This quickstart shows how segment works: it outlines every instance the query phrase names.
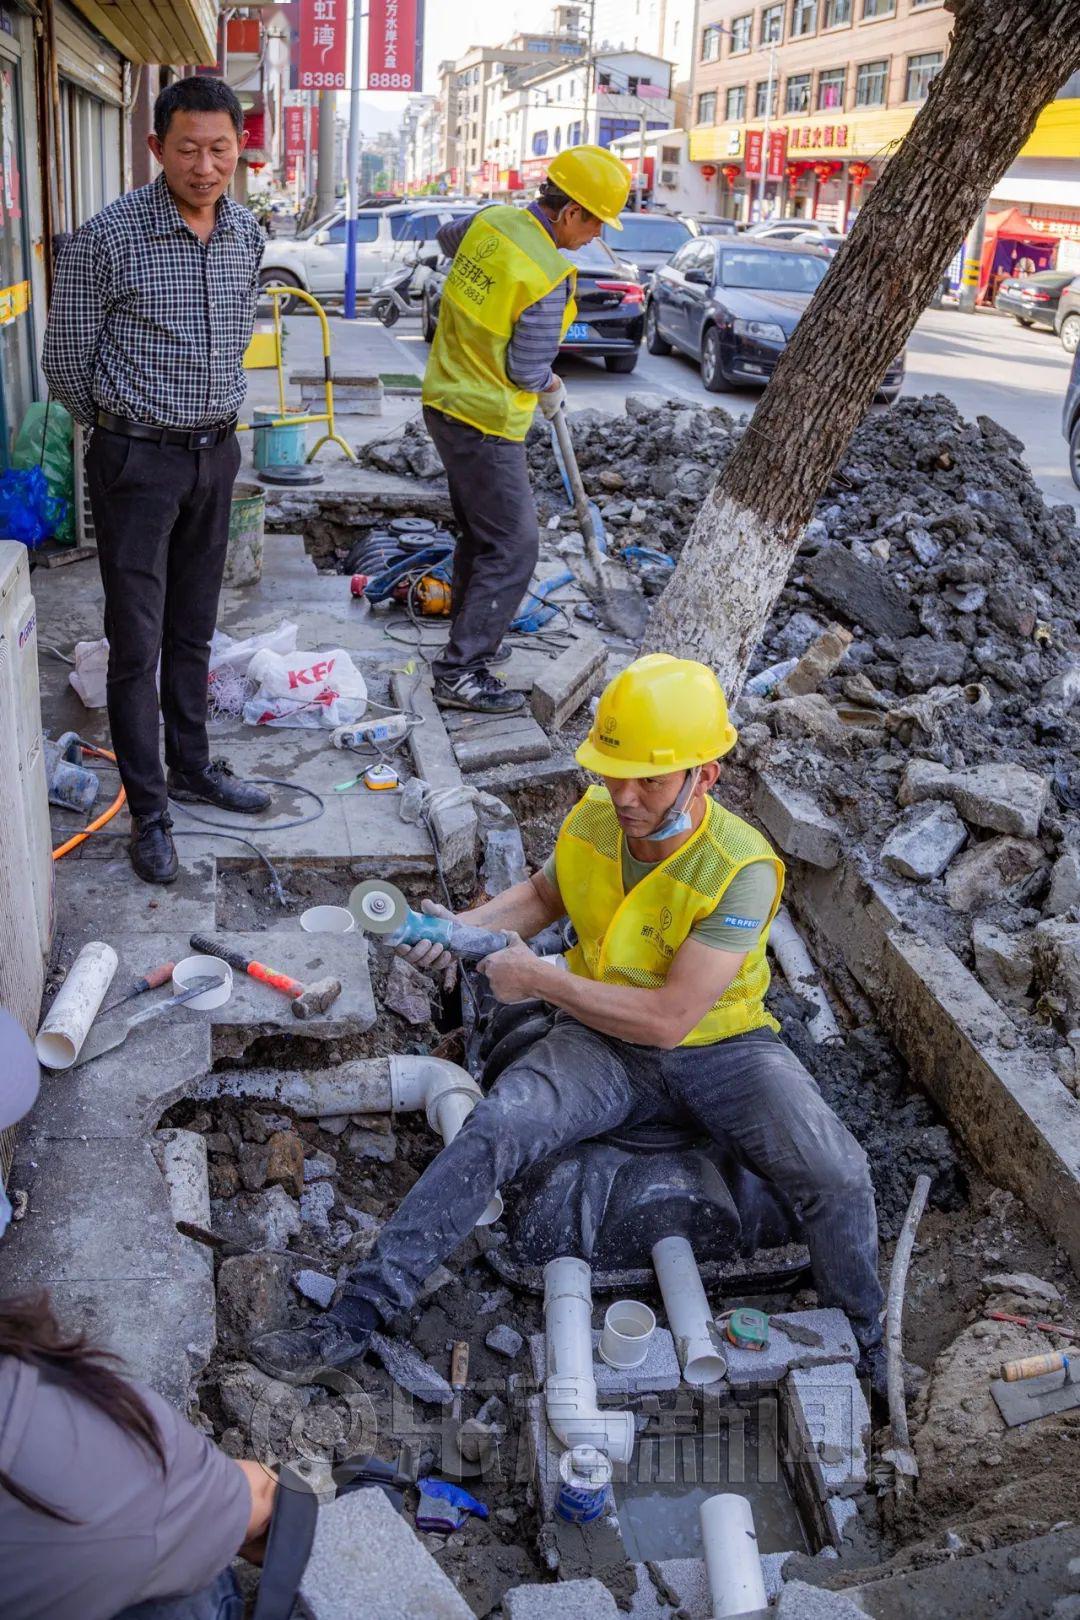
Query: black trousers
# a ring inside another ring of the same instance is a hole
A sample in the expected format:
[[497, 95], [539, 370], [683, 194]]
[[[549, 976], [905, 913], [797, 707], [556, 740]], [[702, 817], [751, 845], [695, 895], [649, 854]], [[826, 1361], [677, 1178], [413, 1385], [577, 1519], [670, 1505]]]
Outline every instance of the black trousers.
[[442, 655], [431, 664], [436, 677], [450, 678], [486, 666], [517, 614], [535, 568], [539, 549], [538, 520], [530, 487], [524, 443], [485, 434], [465, 423], [425, 406], [423, 418], [447, 473], [451, 502], [461, 535], [456, 548], [453, 574], [451, 635]]
[[209, 645], [215, 626], [227, 547], [231, 494], [241, 457], [235, 434], [211, 449], [194, 451], [125, 437], [98, 427], [94, 430], [86, 460], [87, 483], [97, 536], [99, 564], [105, 593], [105, 631], [110, 647], [106, 695], [112, 740], [132, 817], [143, 818], [161, 814], [168, 804], [159, 746], [157, 663], [161, 660], [160, 693], [166, 765], [179, 771], [200, 771], [210, 762], [206, 728]]

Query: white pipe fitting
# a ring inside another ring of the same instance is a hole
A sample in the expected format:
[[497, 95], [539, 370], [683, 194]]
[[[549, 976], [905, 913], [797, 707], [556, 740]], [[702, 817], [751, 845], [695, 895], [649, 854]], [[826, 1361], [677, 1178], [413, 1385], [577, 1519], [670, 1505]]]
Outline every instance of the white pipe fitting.
[[685, 1381], [694, 1386], [710, 1385], [723, 1378], [727, 1370], [727, 1364], [691, 1246], [682, 1236], [672, 1236], [656, 1242], [651, 1252], [676, 1350]]
[[638, 1367], [646, 1360], [657, 1322], [653, 1310], [642, 1302], [631, 1300], [617, 1300], [607, 1309], [598, 1350], [601, 1359], [613, 1369], [626, 1370]]
[[111, 946], [101, 941], [91, 941], [82, 948], [71, 967], [36, 1036], [35, 1047], [40, 1063], [51, 1070], [69, 1069], [75, 1062], [117, 970], [118, 958]]
[[632, 1413], [601, 1410], [593, 1370], [591, 1268], [582, 1259], [562, 1257], [550, 1261], [544, 1269], [546, 1358], [545, 1401], [548, 1424], [563, 1446], [593, 1445], [615, 1462], [630, 1462], [635, 1440], [635, 1425]]
[[768, 942], [790, 988], [798, 995], [813, 1004], [817, 1010], [808, 1022], [808, 1030], [816, 1044], [842, 1040], [842, 1034], [820, 981], [820, 975], [786, 908], [780, 907], [770, 927]]
[[726, 1620], [766, 1609], [767, 1602], [751, 1503], [739, 1494], [723, 1493], [708, 1498], [700, 1507], [700, 1519], [713, 1620]]
[[[390, 1060], [391, 1109], [394, 1113], [424, 1108], [430, 1126], [441, 1135], [445, 1146], [453, 1140], [483, 1095], [477, 1083], [464, 1069], [448, 1060], [424, 1056], [407, 1056], [391, 1055]], [[503, 1210], [503, 1200], [497, 1191], [475, 1224], [479, 1227], [490, 1225], [499, 1219]]]

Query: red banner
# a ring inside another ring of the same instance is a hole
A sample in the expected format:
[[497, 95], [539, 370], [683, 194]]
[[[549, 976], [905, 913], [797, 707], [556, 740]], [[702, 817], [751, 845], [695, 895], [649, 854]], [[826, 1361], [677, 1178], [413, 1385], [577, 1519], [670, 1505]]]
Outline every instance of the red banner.
[[306, 150], [306, 134], [305, 117], [309, 115], [311, 122], [311, 135], [312, 149], [317, 152], [319, 123], [319, 107], [315, 105], [306, 110], [303, 106], [288, 106], [284, 109], [285, 115], [285, 151], [287, 156], [304, 154]]
[[243, 116], [244, 130], [248, 137], [248, 147], [252, 149], [264, 149], [266, 145], [266, 113], [262, 110], [246, 110]]
[[772, 128], [769, 133], [767, 160], [767, 180], [779, 181], [784, 178], [787, 150], [787, 127]]
[[346, 0], [300, 0], [299, 89], [344, 89], [346, 82]]
[[370, 0], [369, 19], [367, 86], [369, 90], [413, 91], [419, 88], [416, 80], [417, 22], [416, 0]]
[[746, 133], [745, 142], [745, 168], [747, 176], [751, 178], [759, 177], [761, 169], [763, 145], [763, 130], [751, 130]]

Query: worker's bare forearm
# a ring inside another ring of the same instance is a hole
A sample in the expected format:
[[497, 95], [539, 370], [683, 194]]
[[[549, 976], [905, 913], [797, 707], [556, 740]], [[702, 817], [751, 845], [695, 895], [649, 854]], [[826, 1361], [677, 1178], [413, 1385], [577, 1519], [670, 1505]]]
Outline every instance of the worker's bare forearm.
[[537, 960], [534, 972], [534, 994], [566, 1012], [588, 1027], [633, 1044], [664, 1048], [677, 1046], [692, 1026], [692, 1021], [684, 1027], [680, 1009], [666, 986], [656, 990], [599, 982], [570, 973], [556, 964]]
[[557, 889], [540, 872], [481, 905], [458, 915], [462, 922], [490, 929], [513, 931], [528, 940], [565, 915], [565, 906]]

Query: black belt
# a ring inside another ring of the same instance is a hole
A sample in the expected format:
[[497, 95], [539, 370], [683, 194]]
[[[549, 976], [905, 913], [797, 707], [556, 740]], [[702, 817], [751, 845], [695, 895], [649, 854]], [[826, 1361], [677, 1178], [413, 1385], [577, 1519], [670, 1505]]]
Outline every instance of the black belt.
[[236, 418], [218, 424], [192, 429], [161, 427], [134, 421], [99, 410], [96, 419], [97, 425], [111, 432], [134, 439], [143, 439], [156, 442], [160, 445], [178, 445], [190, 450], [211, 448], [225, 441], [235, 431]]

